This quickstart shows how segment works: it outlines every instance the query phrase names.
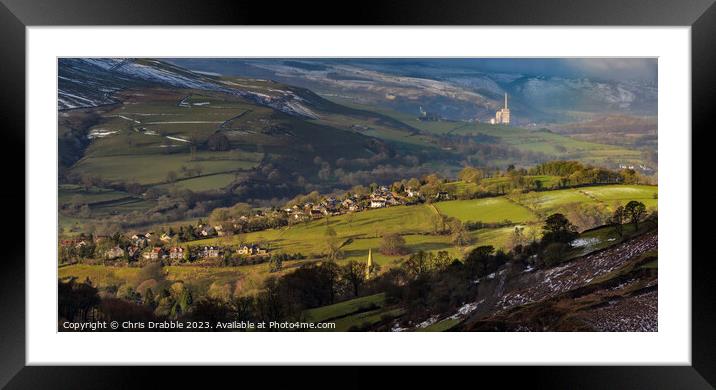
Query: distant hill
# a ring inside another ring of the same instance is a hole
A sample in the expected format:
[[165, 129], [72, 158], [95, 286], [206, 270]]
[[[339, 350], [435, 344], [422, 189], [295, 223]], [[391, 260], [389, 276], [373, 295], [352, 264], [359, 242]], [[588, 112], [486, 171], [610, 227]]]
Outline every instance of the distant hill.
[[115, 92], [127, 88], [143, 86], [158, 86], [219, 92], [241, 97], [260, 105], [271, 107], [291, 115], [309, 118], [317, 117], [308, 106], [309, 102], [291, 90], [271, 89], [239, 84], [212, 76], [190, 71], [161, 61], [148, 59], [59, 59], [58, 109], [68, 109], [95, 106], [117, 102], [110, 95]]
[[[509, 165], [528, 166], [552, 159], [573, 159], [612, 168], [624, 163], [640, 164], [641, 152], [617, 146], [581, 141], [552, 132], [452, 120], [420, 121], [417, 116], [394, 109], [388, 104], [359, 104], [350, 99], [318, 94], [306, 87], [254, 76], [221, 76], [206, 70], [191, 71], [178, 65], [151, 59], [59, 59], [58, 91], [60, 179], [62, 184], [81, 185], [86, 190], [66, 192], [68, 197], [94, 197], [89, 188], [118, 192], [117, 207], [102, 204], [108, 213], [153, 210], [157, 205], [153, 198], [128, 204], [125, 199], [138, 191], [156, 190], [160, 195], [180, 188], [202, 194], [198, 199], [216, 205], [240, 201], [277, 201], [316, 190], [326, 193], [336, 189], [346, 189], [359, 184], [382, 183], [434, 173], [453, 178], [465, 163], [487, 168], [504, 168]], [[426, 80], [409, 87], [414, 80], [397, 79], [405, 90], [441, 93], [443, 82]], [[300, 61], [287, 61], [280, 66], [312, 72], [336, 68], [331, 65], [307, 65]], [[376, 75], [373, 71], [361, 74], [367, 79]]]
[[657, 86], [649, 82], [629, 80], [612, 80], [582, 77], [481, 71], [476, 70], [459, 61], [422, 59], [408, 60], [334, 59], [262, 60], [226, 59], [222, 60], [188, 59], [171, 60], [191, 69], [212, 71], [224, 74], [267, 78], [309, 88], [323, 95], [350, 99], [359, 104], [380, 105], [405, 113], [417, 114], [420, 104], [426, 109], [448, 119], [457, 120], [479, 119], [486, 122], [502, 104], [504, 93], [510, 94], [510, 104], [516, 124], [563, 122], [574, 120], [575, 113], [656, 115], [657, 105]]

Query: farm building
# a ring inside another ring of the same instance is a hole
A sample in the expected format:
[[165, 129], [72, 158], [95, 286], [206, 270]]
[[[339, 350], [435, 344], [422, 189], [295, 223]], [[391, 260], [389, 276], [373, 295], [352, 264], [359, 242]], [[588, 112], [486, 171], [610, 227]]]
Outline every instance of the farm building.
[[105, 252], [105, 257], [108, 259], [114, 259], [122, 257], [124, 255], [124, 251], [121, 247], [117, 246], [116, 246], [112, 248], [111, 248]]
[[375, 198], [371, 200], [370, 205], [371, 208], [381, 208], [386, 207], [386, 200], [383, 198]]
[[163, 249], [159, 247], [155, 247], [142, 253], [143, 258], [147, 260], [157, 260], [162, 258], [166, 255], [165, 254]]
[[184, 251], [185, 251], [183, 247], [172, 247], [170, 248], [169, 249], [169, 255], [170, 259], [176, 259], [174, 260], [182, 259], [184, 255]]
[[204, 246], [198, 253], [198, 257], [203, 258], [218, 258], [221, 254], [221, 250], [219, 247], [211, 246]]
[[237, 250], [237, 255], [248, 256], [264, 255], [268, 254], [268, 250], [260, 247], [256, 245], [249, 245], [245, 244], [240, 246]]

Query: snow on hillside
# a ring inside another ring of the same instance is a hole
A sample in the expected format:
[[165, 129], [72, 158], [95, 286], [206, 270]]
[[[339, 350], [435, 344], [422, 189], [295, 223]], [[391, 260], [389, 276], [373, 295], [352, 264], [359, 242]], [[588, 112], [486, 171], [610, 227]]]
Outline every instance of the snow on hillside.
[[241, 87], [237, 84], [224, 82], [215, 77], [186, 70], [157, 60], [109, 59], [85, 58], [87, 59], [60, 59], [58, 81], [58, 110], [97, 106], [116, 103], [111, 94], [122, 89], [146, 85], [214, 91], [239, 96], [258, 104], [268, 106], [291, 115], [315, 119], [319, 116], [307, 106], [306, 101], [290, 91], [279, 90], [267, 91], [272, 93], [263, 93]]
[[608, 107], [629, 108], [637, 101], [647, 102], [656, 100], [656, 90], [640, 85], [617, 82], [603, 82], [586, 79], [571, 79], [555, 77], [531, 77], [523, 80], [515, 86], [515, 92], [519, 93], [527, 102], [538, 106], [546, 102], [555, 102], [579, 100], [588, 101]]

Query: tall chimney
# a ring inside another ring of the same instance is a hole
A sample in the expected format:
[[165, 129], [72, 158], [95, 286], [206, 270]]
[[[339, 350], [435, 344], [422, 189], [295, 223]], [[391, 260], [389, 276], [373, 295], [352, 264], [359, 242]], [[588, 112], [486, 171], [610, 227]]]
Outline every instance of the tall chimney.
[[507, 109], [508, 107], [508, 102], [507, 93], [505, 93], [505, 103], [504, 108]]

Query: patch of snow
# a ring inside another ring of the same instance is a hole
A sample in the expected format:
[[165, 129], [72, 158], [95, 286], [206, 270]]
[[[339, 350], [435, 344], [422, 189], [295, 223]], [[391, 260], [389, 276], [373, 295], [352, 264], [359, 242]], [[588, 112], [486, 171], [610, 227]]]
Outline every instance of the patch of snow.
[[117, 117], [133, 122], [139, 124], [141, 124], [141, 122], [137, 120], [127, 117], [123, 115], [117, 115]]
[[581, 247], [590, 247], [595, 245], [599, 243], [600, 239], [593, 237], [589, 238], [578, 238], [572, 241], [571, 244], [574, 247], [580, 248]]
[[396, 322], [391, 329], [391, 332], [402, 332], [408, 330], [407, 328], [401, 328], [397, 322]]
[[98, 129], [92, 129], [87, 136], [88, 139], [102, 138], [119, 132], [118, 130], [114, 130]]
[[425, 328], [436, 323], [439, 317], [437, 315], [433, 315], [435, 316], [432, 316], [426, 320], [422, 322], [417, 325], [418, 328]]
[[477, 309], [478, 305], [484, 302], [484, 298], [483, 300], [466, 304], [460, 307], [455, 314], [449, 317], [451, 319], [455, 320], [460, 319], [470, 313]]
[[166, 138], [177, 141], [183, 142], [190, 143], [190, 141], [183, 138], [170, 136], [166, 136]]

